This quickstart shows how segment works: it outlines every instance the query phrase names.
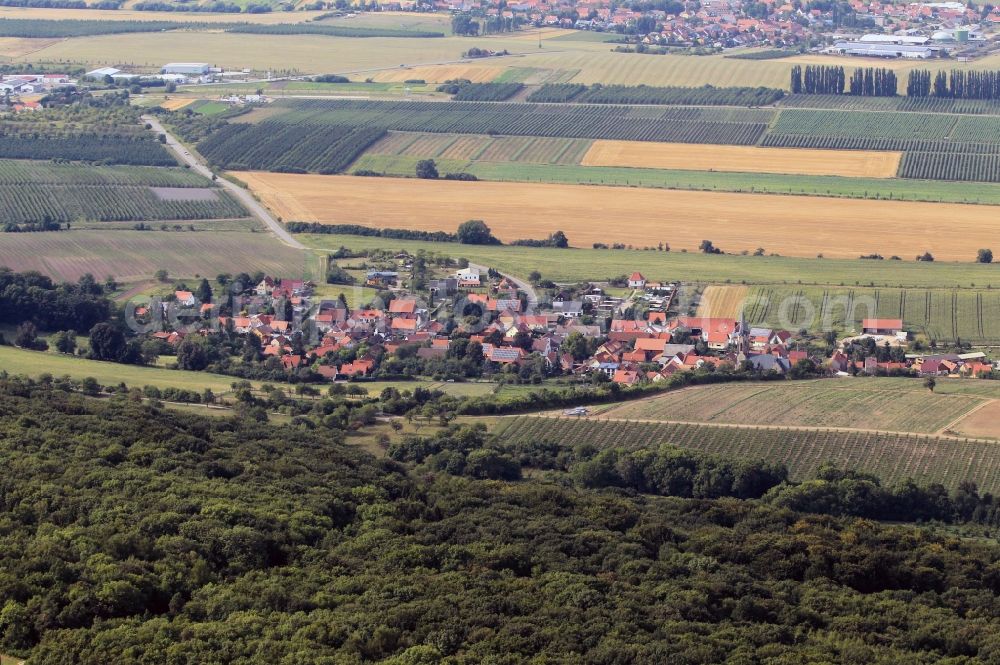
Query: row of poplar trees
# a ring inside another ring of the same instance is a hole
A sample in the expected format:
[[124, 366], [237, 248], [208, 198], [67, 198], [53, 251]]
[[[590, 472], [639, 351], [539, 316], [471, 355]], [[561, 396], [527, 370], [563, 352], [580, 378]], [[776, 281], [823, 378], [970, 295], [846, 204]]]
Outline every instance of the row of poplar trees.
[[929, 70], [915, 70], [910, 72], [907, 85], [907, 96], [924, 97], [932, 96], [944, 98], [971, 99], [1000, 99], [1000, 71], [964, 71], [952, 70], [949, 75], [940, 70], [933, 78]]
[[879, 97], [896, 95], [897, 79], [894, 72], [885, 68], [857, 68], [852, 74], [848, 83], [843, 66], [808, 65], [804, 68], [796, 64], [791, 71], [791, 90], [793, 94], [831, 94], [838, 95], [845, 94], [845, 83], [848, 95]]

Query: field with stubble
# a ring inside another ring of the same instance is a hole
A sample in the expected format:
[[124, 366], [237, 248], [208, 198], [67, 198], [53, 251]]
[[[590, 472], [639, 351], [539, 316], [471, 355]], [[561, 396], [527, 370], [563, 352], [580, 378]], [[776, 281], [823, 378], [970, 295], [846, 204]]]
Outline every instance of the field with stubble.
[[244, 232], [136, 231], [121, 230], [107, 231], [73, 230], [65, 232], [5, 234], [0, 259], [0, 265], [19, 272], [35, 270], [57, 279], [74, 281], [84, 274], [89, 273], [101, 279], [109, 275], [125, 282], [150, 278], [158, 269], [166, 269], [171, 277], [191, 277], [197, 274], [214, 275], [223, 272], [261, 271], [276, 275], [314, 277], [315, 259], [308, 253], [287, 247], [278, 242], [269, 234]]
[[974, 261], [976, 248], [994, 246], [1000, 226], [995, 208], [986, 206], [727, 193], [618, 188], [599, 186], [524, 183], [443, 181], [243, 172], [237, 174], [276, 214], [287, 220], [411, 229], [452, 231], [468, 219], [484, 219], [500, 239], [541, 238], [557, 230], [565, 231], [574, 247], [590, 247], [594, 243], [619, 242], [643, 248], [667, 241], [674, 250], [695, 251], [706, 238], [728, 252], [751, 251], [764, 244], [766, 250], [788, 256], [853, 258], [877, 252], [887, 257], [896, 254], [909, 260], [929, 249], [938, 260]]
[[708, 145], [597, 140], [583, 157], [581, 164], [585, 166], [627, 167], [691, 170], [709, 170], [729, 172], [745, 172], [878, 178], [895, 178], [902, 155], [900, 152], [765, 148], [750, 146]]

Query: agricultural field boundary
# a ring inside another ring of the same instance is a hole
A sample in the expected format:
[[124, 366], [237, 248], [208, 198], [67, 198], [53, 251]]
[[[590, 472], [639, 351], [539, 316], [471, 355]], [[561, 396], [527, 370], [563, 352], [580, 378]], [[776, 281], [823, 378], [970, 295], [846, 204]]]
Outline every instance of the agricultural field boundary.
[[887, 390], [877, 381], [846, 379], [824, 379], [804, 382], [756, 382], [702, 386], [682, 392], [669, 391], [656, 398], [625, 402], [616, 407], [600, 411], [599, 416], [623, 421], [700, 423], [745, 425], [749, 427], [789, 426], [863, 432], [905, 432], [927, 434], [938, 432], [990, 399], [984, 396], [967, 394], [936, 394], [929, 391]]
[[939, 431], [929, 433], [898, 431], [878, 429], [839, 427], [813, 427], [801, 425], [769, 425], [692, 421], [672, 419], [630, 418], [618, 418], [610, 415], [614, 409], [586, 417], [566, 416], [554, 413], [511, 416], [501, 416], [501, 418], [540, 418], [571, 421], [595, 421], [611, 423], [636, 423], [681, 425], [694, 427], [721, 428], [743, 430], [814, 432], [833, 432], [888, 435], [902, 437], [928, 437], [946, 440], [965, 441], [996, 445], [997, 439], [969, 437], [945, 433], [945, 431], [968, 416], [994, 402], [996, 400], [986, 400]]
[[867, 287], [934, 290], [949, 289], [968, 289], [973, 282], [976, 288], [1000, 288], [1000, 274], [993, 275], [998, 267], [966, 262], [875, 261], [854, 259], [821, 259], [789, 256], [715, 255], [679, 251], [661, 252], [638, 248], [629, 250], [561, 249], [503, 246], [478, 246], [426, 241], [397, 240], [342, 234], [295, 234], [310, 248], [320, 251], [333, 251], [342, 246], [357, 251], [385, 249], [415, 253], [422, 250], [431, 254], [462, 258], [515, 274], [524, 275], [538, 269], [546, 278], [566, 283], [609, 278], [639, 270], [650, 278], [663, 279], [679, 278], [694, 283], [768, 286], [778, 288], [849, 288], [863, 284]]
[[[574, 248], [616, 242], [653, 246], [668, 241], [673, 248], [696, 251], [703, 239], [715, 240], [725, 252], [755, 251], [766, 237], [769, 251], [791, 256], [853, 259], [874, 253], [913, 257], [930, 250], [938, 261], [973, 261], [976, 255], [968, 248], [989, 247], [1000, 231], [1000, 221], [989, 206], [806, 197], [790, 206], [786, 197], [762, 194], [702, 192], [655, 189], [634, 189], [624, 198], [619, 188], [606, 186], [398, 179], [389, 188], [380, 178], [368, 178], [252, 172], [234, 172], [277, 214], [287, 221], [342, 223], [420, 230], [454, 230], [472, 214], [490, 224], [500, 239], [541, 238], [558, 230], [565, 232]], [[887, 219], [907, 219], [906, 234], [883, 222]], [[963, 237], [962, 243], [949, 242], [948, 237]], [[620, 228], [618, 234], [609, 234], [608, 228]], [[665, 211], [662, 215], [650, 216], [650, 211]], [[693, 219], [701, 220], [695, 228], [688, 221]]]
[[885, 483], [897, 483], [909, 478], [927, 482], [939, 482], [952, 489], [966, 481], [976, 482], [981, 491], [1000, 491], [1000, 448], [995, 440], [926, 434], [833, 430], [828, 428], [760, 427], [698, 423], [692, 424], [531, 415], [499, 417], [491, 431], [500, 441], [513, 446], [549, 443], [568, 447], [583, 444], [636, 450], [667, 444], [725, 457], [755, 460], [763, 459], [787, 464], [792, 481], [808, 480], [825, 463], [832, 463], [841, 468], [860, 470], [878, 475]]

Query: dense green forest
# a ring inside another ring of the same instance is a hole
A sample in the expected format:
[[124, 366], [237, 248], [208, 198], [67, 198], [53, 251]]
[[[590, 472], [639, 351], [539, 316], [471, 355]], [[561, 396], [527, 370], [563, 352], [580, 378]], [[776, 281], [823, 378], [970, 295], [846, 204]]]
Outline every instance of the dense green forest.
[[[36, 664], [243, 663], [650, 663], [993, 663], [1000, 657], [1000, 545], [906, 526], [806, 514], [757, 500], [661, 498], [619, 488], [585, 489], [570, 479], [480, 480], [374, 458], [338, 442], [336, 434], [238, 416], [208, 419], [181, 414], [119, 396], [97, 400], [11, 379], [0, 379], [0, 647]], [[697, 474], [727, 470], [716, 461], [688, 460]]]
[[112, 312], [112, 303], [107, 297], [107, 286], [96, 282], [92, 275], [85, 275], [75, 283], [56, 283], [49, 277], [36, 272], [17, 273], [0, 265], [0, 324], [16, 325], [27, 321], [47, 330], [73, 328], [80, 330], [88, 330], [97, 323], [107, 320]]

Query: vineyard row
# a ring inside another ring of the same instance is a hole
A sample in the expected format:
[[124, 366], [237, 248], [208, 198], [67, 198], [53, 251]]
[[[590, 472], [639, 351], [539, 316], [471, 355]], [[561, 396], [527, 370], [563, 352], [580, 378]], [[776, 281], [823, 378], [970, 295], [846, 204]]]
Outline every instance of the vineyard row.
[[775, 428], [749, 428], [667, 423], [649, 423], [584, 419], [561, 419], [524, 416], [502, 420], [495, 433], [505, 441], [514, 445], [546, 443], [570, 447], [581, 444], [628, 448], [655, 447], [664, 443], [724, 456], [754, 460], [762, 459], [787, 464], [792, 480], [802, 480], [812, 477], [821, 464], [829, 462], [839, 467], [874, 473], [888, 483], [895, 483], [911, 478], [941, 483], [952, 488], [965, 481], [975, 481], [981, 490], [993, 492], [1000, 490], [1000, 448], [985, 443], [938, 438], [925, 435], [904, 435], [870, 432], [848, 432], [824, 430], [791, 430]]
[[0, 185], [0, 218], [6, 223], [74, 222], [87, 221], [138, 221], [243, 218], [247, 212], [225, 192], [215, 190], [216, 200], [163, 200], [149, 187], [123, 186], [33, 185]]
[[52, 185], [123, 185], [170, 187], [210, 187], [209, 181], [191, 170], [176, 168], [133, 166], [101, 166], [51, 162], [35, 160], [0, 160], [0, 185], [46, 184]]

